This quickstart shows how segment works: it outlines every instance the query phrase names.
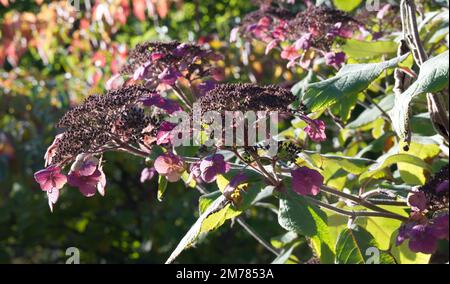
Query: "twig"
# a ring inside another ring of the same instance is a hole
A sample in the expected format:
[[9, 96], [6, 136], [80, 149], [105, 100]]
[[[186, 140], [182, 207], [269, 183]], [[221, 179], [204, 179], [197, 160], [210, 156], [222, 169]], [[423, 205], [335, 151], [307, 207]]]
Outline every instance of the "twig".
[[259, 169], [260, 169], [269, 180], [272, 184], [272, 185], [276, 187], [279, 186], [279, 182], [268, 172], [267, 171], [264, 166], [261, 162], [258, 155], [252, 151], [249, 151], [250, 154], [253, 158], [257, 164]]
[[350, 211], [335, 207], [329, 204], [324, 203], [313, 198], [311, 198], [307, 197], [308, 200], [313, 203], [320, 207], [327, 209], [336, 213], [340, 215], [348, 216], [354, 219], [358, 217], [380, 217], [385, 218], [396, 219], [404, 222], [408, 220], [409, 219], [400, 215], [388, 212], [381, 212], [359, 211]]
[[336, 190], [327, 186], [323, 185], [322, 187], [321, 185], [321, 190], [328, 193], [341, 197], [354, 202], [360, 205], [377, 212], [382, 213], [393, 214], [405, 220], [403, 216], [393, 213], [378, 206], [374, 204], [359, 197]]
[[275, 255], [278, 256], [280, 255], [280, 251], [279, 253], [271, 244], [266, 241], [254, 230], [240, 217], [237, 217], [236, 220], [239, 225], [244, 229], [256, 240], [264, 247]]
[[391, 119], [387, 112], [383, 109], [371, 98], [368, 93], [364, 91], [363, 93], [368, 101], [372, 104], [381, 112], [383, 116], [388, 122], [392, 123]]
[[183, 103], [186, 108], [190, 111], [192, 110], [192, 104], [181, 89], [178, 86], [174, 85], [173, 84], [172, 88], [177, 96]]
[[[238, 224], [246, 231], [265, 248], [271, 252], [278, 257], [281, 253], [275, 249], [271, 244], [266, 241], [252, 228], [240, 217], [235, 218]], [[201, 185], [197, 185], [196, 187], [198, 191], [202, 194], [208, 194], [209, 192]]]

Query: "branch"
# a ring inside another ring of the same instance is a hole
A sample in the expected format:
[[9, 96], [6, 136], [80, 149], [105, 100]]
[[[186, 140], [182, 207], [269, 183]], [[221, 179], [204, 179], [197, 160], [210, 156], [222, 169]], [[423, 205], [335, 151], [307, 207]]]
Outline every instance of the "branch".
[[353, 219], [357, 218], [358, 217], [380, 217], [385, 218], [396, 219], [401, 221], [404, 222], [408, 220], [409, 219], [400, 215], [388, 212], [380, 212], [358, 211], [350, 211], [338, 208], [329, 204], [324, 203], [313, 198], [307, 197], [308, 201], [315, 204], [320, 207], [327, 209], [336, 213], [340, 215], [351, 217]]
[[388, 214], [392, 214], [397, 216], [403, 220], [407, 220], [406, 218], [400, 215], [393, 213], [378, 206], [368, 201], [356, 196], [339, 191], [324, 185], [322, 187], [321, 185], [321, 190], [328, 193], [341, 197], [354, 202], [360, 205], [377, 212], [382, 213]]

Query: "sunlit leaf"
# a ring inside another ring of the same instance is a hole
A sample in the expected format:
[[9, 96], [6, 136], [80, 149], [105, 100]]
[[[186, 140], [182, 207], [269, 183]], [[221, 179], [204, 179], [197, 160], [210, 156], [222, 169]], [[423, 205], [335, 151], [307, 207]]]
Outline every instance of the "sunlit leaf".
[[159, 174], [158, 183], [157, 200], [162, 201], [166, 190], [167, 188], [168, 181], [167, 180], [164, 176], [160, 175]]
[[348, 12], [350, 12], [357, 8], [363, 1], [361, 0], [333, 0], [333, 3], [337, 9]]
[[[398, 163], [398, 167], [402, 178], [407, 184], [414, 185], [424, 185], [426, 181], [426, 171], [421, 167], [412, 164], [404, 163]], [[401, 150], [401, 152], [410, 154], [419, 158], [426, 161], [437, 156], [440, 152], [440, 147], [435, 144], [420, 144], [412, 142], [408, 152]]]
[[306, 236], [311, 237], [314, 242], [314, 248], [323, 261], [329, 262], [334, 253], [328, 234], [327, 217], [325, 213], [317, 207], [311, 204], [303, 197], [289, 190], [280, 195], [278, 219], [279, 224], [285, 229], [289, 231], [293, 231], [299, 234]]
[[354, 58], [367, 58], [379, 56], [387, 54], [395, 54], [399, 45], [395, 42], [391, 41], [371, 41], [373, 42], [365, 41], [361, 41], [353, 39], [350, 39], [345, 42], [345, 44], [340, 48], [345, 52], [347, 56]]
[[397, 134], [404, 142], [409, 143], [411, 132], [410, 118], [411, 114], [411, 104], [413, 99], [418, 96], [425, 93], [433, 93], [438, 92], [448, 86], [449, 76], [449, 52], [447, 51], [426, 61], [421, 67], [418, 78], [406, 91], [395, 98], [395, 103], [393, 109], [388, 113], [391, 117], [393, 127]]
[[360, 177], [361, 182], [366, 180], [370, 178], [375, 179], [382, 178], [386, 176], [384, 171], [392, 165], [399, 163], [407, 163], [421, 168], [431, 173], [431, 166], [418, 157], [407, 154], [395, 154], [393, 155], [387, 155], [383, 157], [375, 164], [371, 166], [367, 172], [363, 173]]
[[391, 256], [379, 249], [377, 242], [374, 240], [373, 236], [361, 227], [358, 226], [352, 229], [344, 229], [341, 233], [336, 244], [336, 263], [341, 264], [362, 264], [371, 263], [378, 264], [382, 263], [389, 264], [395, 264], [395, 259]]
[[375, 80], [384, 70], [395, 67], [409, 55], [406, 55], [399, 57], [381, 63], [355, 64], [346, 65], [333, 77], [323, 81], [314, 83], [309, 85], [303, 97], [305, 105], [312, 111], [318, 111], [326, 108], [334, 104], [345, 100], [350, 96], [354, 96], [367, 88], [371, 82]]
[[[378, 119], [379, 119], [382, 114], [381, 110], [377, 107], [375, 106], [371, 106], [370, 108], [365, 110], [354, 120], [346, 126], [347, 128], [354, 129], [364, 126]], [[379, 107], [386, 112], [392, 109], [394, 105], [395, 96], [391, 95], [386, 95], [378, 104]]]
[[227, 206], [228, 202], [224, 196], [221, 195], [212, 203], [208, 207], [200, 216], [194, 224], [182, 239], [166, 261], [166, 263], [171, 263], [180, 255], [182, 251], [191, 246], [197, 239], [200, 233], [202, 227], [203, 221], [211, 215], [219, 211]]

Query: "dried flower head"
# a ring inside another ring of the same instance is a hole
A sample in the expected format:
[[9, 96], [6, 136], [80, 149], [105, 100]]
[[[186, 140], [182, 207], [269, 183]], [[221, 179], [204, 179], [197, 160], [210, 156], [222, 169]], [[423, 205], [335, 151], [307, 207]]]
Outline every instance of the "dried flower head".
[[220, 84], [210, 91], [198, 101], [203, 112], [211, 110], [222, 112], [225, 111], [241, 111], [245, 113], [247, 111], [271, 111], [288, 112], [289, 110], [288, 106], [295, 100], [294, 95], [287, 89], [273, 85], [263, 86], [259, 86], [255, 84], [247, 83], [239, 83], [237, 84]]
[[170, 42], [147, 42], [137, 45], [130, 53], [128, 64], [123, 67], [120, 72], [123, 75], [132, 76], [135, 81], [140, 80], [145, 81], [147, 85], [155, 87], [160, 83], [171, 84], [175, 83], [178, 78], [183, 77], [191, 81], [200, 78], [210, 76], [213, 70], [211, 62], [222, 58], [211, 51], [206, 50], [197, 45], [177, 42], [176, 40]]
[[310, 44], [314, 47], [326, 51], [330, 50], [335, 36], [345, 35], [347, 31], [354, 29], [358, 25], [357, 21], [345, 13], [341, 11], [322, 6], [310, 6], [305, 10], [298, 13], [295, 19], [290, 20], [287, 27], [287, 38], [294, 41], [299, 39], [306, 34], [311, 34], [312, 36]]
[[250, 13], [245, 16], [242, 22], [242, 27], [245, 27], [251, 25], [256, 24], [262, 19], [266, 17], [270, 18], [272, 20], [288, 20], [293, 19], [296, 15], [296, 13], [290, 10], [282, 8], [277, 8], [272, 6], [262, 5], [261, 4], [261, 9], [254, 11]]
[[237, 30], [242, 36], [248, 39], [256, 38], [265, 42], [269, 42], [272, 40], [284, 40], [288, 21], [295, 18], [295, 13], [289, 10], [282, 8], [277, 8], [270, 6], [266, 6], [262, 5], [260, 9], [252, 12], [246, 15]]
[[[424, 185], [419, 188], [419, 191], [424, 192], [426, 197], [428, 206], [428, 210], [432, 211], [436, 211], [449, 208], [449, 193], [448, 189], [449, 171], [449, 167], [450, 166], [446, 165], [438, 172]], [[447, 190], [443, 190], [443, 185], [447, 184]]]
[[[99, 154], [108, 150], [120, 148], [123, 143], [142, 143], [146, 135], [155, 135], [158, 127], [158, 120], [145, 114], [141, 101], [155, 92], [139, 86], [128, 86], [120, 89], [109, 91], [103, 95], [93, 95], [87, 98], [83, 103], [68, 111], [63, 117], [56, 126], [66, 130], [57, 141], [56, 150], [50, 164], [64, 165], [75, 159], [76, 156], [82, 153], [91, 154]], [[148, 134], [144, 129], [151, 129]]]

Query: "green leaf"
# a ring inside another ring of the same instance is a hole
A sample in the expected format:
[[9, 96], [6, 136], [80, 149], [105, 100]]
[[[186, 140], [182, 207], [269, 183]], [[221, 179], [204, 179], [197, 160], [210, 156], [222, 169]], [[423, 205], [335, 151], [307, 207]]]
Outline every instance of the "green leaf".
[[157, 200], [162, 201], [166, 190], [167, 188], [168, 181], [167, 180], [164, 176], [160, 175], [159, 174], [158, 183]]
[[[202, 226], [201, 232], [207, 232], [211, 230], [215, 230], [225, 223], [226, 220], [239, 216], [243, 212], [240, 210], [238, 210], [229, 204], [223, 208], [215, 214], [207, 217], [204, 222], [206, 224], [204, 227]], [[219, 190], [205, 195], [202, 195], [199, 199], [199, 215], [203, 214], [215, 200], [222, 196], [222, 194]]]
[[348, 39], [345, 43], [341, 48], [343, 52], [345, 52], [348, 57], [360, 59], [379, 56], [387, 54], [394, 54], [397, 52], [398, 44], [392, 41], [375, 41], [371, 42], [367, 41], [361, 41], [353, 39]]
[[[426, 173], [423, 168], [407, 163], [398, 163], [398, 168], [402, 179], [404, 180], [406, 184], [413, 185], [424, 185], [426, 181]], [[435, 144], [421, 144], [412, 142], [407, 153], [411, 155], [415, 156], [425, 161], [430, 160], [436, 157], [441, 151], [440, 147]], [[403, 152], [403, 150], [400, 151]]]
[[279, 249], [284, 248], [290, 245], [294, 242], [298, 240], [298, 234], [292, 231], [288, 231], [282, 235], [276, 236], [271, 238], [270, 241], [271, 245], [276, 248]]
[[203, 221], [201, 225], [200, 233], [206, 233], [210, 231], [214, 230], [218, 228], [224, 224], [226, 220], [235, 217], [241, 213], [233, 210], [229, 210], [231, 204], [227, 204], [225, 207], [214, 213], [210, 215], [206, 218]]
[[431, 166], [418, 157], [407, 154], [395, 154], [393, 155], [386, 155], [381, 157], [376, 164], [372, 165], [367, 172], [363, 173], [359, 178], [360, 182], [362, 182], [370, 178], [374, 179], [378, 179], [383, 178], [386, 176], [385, 170], [389, 167], [394, 164], [401, 163], [406, 163], [411, 164], [426, 170], [426, 171], [431, 172]]
[[339, 167], [350, 173], [357, 175], [358, 175], [365, 171], [370, 160], [362, 158], [343, 156], [344, 155], [328, 154], [313, 154], [312, 157], [316, 162], [317, 160], [317, 156], [320, 156], [321, 164], [325, 160], [331, 161], [339, 165]]
[[318, 229], [315, 220], [313, 216], [314, 208], [307, 201], [304, 197], [298, 195], [290, 190], [287, 192], [281, 194], [279, 202], [279, 210], [278, 219], [280, 226], [289, 231], [293, 231], [306, 236], [310, 237], [314, 236], [318, 233]]
[[318, 111], [326, 108], [338, 102], [348, 99], [349, 96], [354, 96], [367, 88], [371, 82], [378, 78], [383, 71], [390, 68], [394, 68], [408, 56], [408, 54], [395, 58], [385, 62], [364, 64], [355, 64], [345, 65], [336, 75], [336, 76], [323, 81], [314, 83], [309, 85], [303, 97], [305, 105], [312, 111]]
[[[388, 250], [390, 247], [390, 242], [391, 238], [394, 233], [401, 225], [401, 221], [392, 219], [384, 218], [358, 218], [355, 223], [362, 227], [370, 233], [378, 244], [378, 248], [381, 250]], [[400, 209], [389, 206], [388, 208], [384, 207], [386, 209], [394, 213], [397, 213], [403, 215], [404, 211], [401, 207]]]
[[293, 244], [289, 246], [289, 248], [282, 251], [281, 254], [274, 259], [271, 264], [285, 264], [288, 260], [291, 255], [297, 244]]
[[[352, 129], [356, 129], [367, 125], [380, 118], [382, 114], [382, 113], [379, 108], [375, 106], [371, 106], [370, 108], [363, 111], [355, 120], [350, 123], [346, 125], [346, 128]], [[386, 112], [392, 109], [394, 105], [395, 96], [391, 95], [386, 95], [378, 104], [378, 106]]]
[[339, 102], [341, 103], [335, 104], [332, 108], [332, 112], [337, 114], [337, 115], [341, 120], [343, 123], [347, 123], [347, 122], [351, 117], [352, 112], [356, 106], [359, 99], [358, 97], [362, 95], [360, 94], [361, 95], [351, 96], [346, 99], [346, 100]]
[[307, 76], [297, 83], [291, 88], [291, 92], [296, 95], [299, 99], [301, 101], [304, 93], [308, 86], [311, 82], [313, 77], [314, 72], [311, 70], [310, 70], [307, 75]]
[[[390, 251], [393, 256], [394, 256], [398, 263], [403, 264], [428, 264], [430, 260], [431, 256], [430, 254], [425, 254], [412, 252], [409, 248], [408, 245], [409, 241], [407, 240], [399, 246], [393, 245], [393, 246]], [[397, 234], [398, 236], [398, 231], [394, 232], [391, 238], [391, 243], [395, 244], [396, 240], [395, 241]]]
[[293, 231], [297, 233], [311, 238], [313, 242], [313, 246], [323, 262], [329, 262], [333, 258], [334, 254], [328, 233], [327, 217], [325, 213], [316, 206], [312, 205], [303, 197], [295, 193], [291, 190], [286, 190], [288, 191], [281, 194], [278, 215], [278, 222], [283, 228], [289, 231]]
[[[255, 203], [262, 199], [272, 195], [272, 189], [268, 187], [261, 191], [260, 189], [260, 184], [256, 183], [243, 194], [243, 200], [241, 205], [238, 209], [231, 205], [223, 195], [220, 190], [201, 196], [199, 200], [199, 206], [200, 216], [196, 222], [180, 242], [169, 258], [166, 263], [170, 263], [174, 261], [183, 250], [193, 245], [200, 234], [205, 233], [218, 228], [225, 223], [226, 220], [239, 216], [242, 212]], [[221, 188], [226, 182], [224, 177], [220, 177], [217, 182]]]
[[[272, 190], [268, 187], [261, 191], [260, 188], [260, 184], [256, 183], [245, 191], [241, 191], [242, 197], [242, 201], [239, 205], [239, 207], [229, 204], [223, 208], [207, 217], [204, 220], [199, 233], [205, 233], [218, 228], [224, 224], [228, 220], [236, 217], [253, 205], [257, 202], [272, 195]], [[220, 190], [204, 195], [199, 198], [199, 211], [200, 215], [204, 213], [214, 201], [221, 196], [222, 196], [222, 192]], [[218, 184], [223, 183], [218, 178]], [[221, 179], [225, 179], [223, 176]]]
[[418, 78], [406, 91], [395, 98], [395, 103], [393, 108], [389, 113], [392, 120], [393, 127], [399, 137], [406, 143], [410, 143], [411, 131], [410, 115], [411, 113], [411, 103], [414, 98], [422, 94], [439, 92], [448, 86], [449, 74], [449, 52], [447, 51], [426, 61], [421, 67]]
[[224, 196], [220, 195], [217, 199], [212, 202], [208, 207], [200, 216], [194, 224], [182, 239], [167, 260], [166, 263], [171, 263], [180, 255], [182, 251], [189, 247], [193, 245], [193, 244], [197, 239], [201, 231], [203, 222], [210, 216], [220, 211], [225, 208], [228, 204], [228, 202]]
[[347, 12], [350, 12], [357, 8], [362, 2], [362, 0], [334, 0], [332, 1], [334, 5], [337, 9]]
[[[378, 245], [372, 235], [361, 227], [357, 226], [356, 228], [343, 230], [339, 236], [336, 246], [336, 263], [341, 264], [352, 264], [381, 263], [387, 263], [391, 264], [395, 263], [395, 259], [379, 249]], [[371, 258], [374, 254], [378, 254], [379, 258]]]

